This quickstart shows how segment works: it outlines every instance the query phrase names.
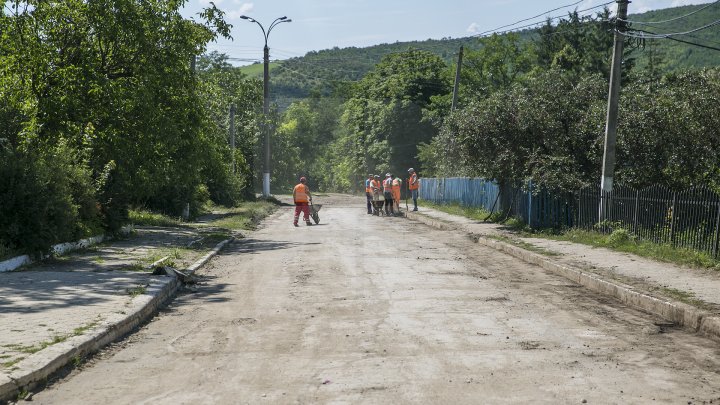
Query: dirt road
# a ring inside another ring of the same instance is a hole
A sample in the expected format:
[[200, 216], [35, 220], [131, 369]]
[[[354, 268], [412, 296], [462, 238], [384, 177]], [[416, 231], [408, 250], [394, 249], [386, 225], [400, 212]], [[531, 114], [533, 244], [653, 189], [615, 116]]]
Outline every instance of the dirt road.
[[43, 404], [71, 404], [328, 403], [684, 403], [720, 403], [720, 344], [661, 324], [658, 320], [590, 293], [561, 278], [479, 245], [454, 233], [437, 231], [401, 218], [381, 218], [365, 215], [364, 201], [316, 197], [324, 203], [320, 226], [292, 228], [290, 208], [273, 215], [250, 239], [234, 244], [202, 271], [205, 281], [193, 292], [184, 293], [146, 327], [53, 386], [34, 396], [33, 402]]

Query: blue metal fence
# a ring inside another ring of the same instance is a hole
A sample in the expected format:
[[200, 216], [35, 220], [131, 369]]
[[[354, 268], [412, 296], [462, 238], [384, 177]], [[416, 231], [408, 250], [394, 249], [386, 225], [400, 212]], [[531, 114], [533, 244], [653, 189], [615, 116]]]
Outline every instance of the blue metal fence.
[[[420, 192], [420, 198], [437, 203], [457, 203], [464, 206], [481, 207], [489, 211], [497, 211], [518, 218], [534, 228], [575, 228], [592, 229], [608, 233], [619, 227], [628, 230], [638, 238], [706, 252], [715, 257], [720, 256], [720, 195], [706, 187], [697, 187], [682, 191], [675, 191], [657, 186], [637, 190], [617, 184], [612, 192], [600, 192], [599, 187], [591, 187], [573, 192], [555, 193], [535, 188], [531, 182], [519, 187], [508, 187], [504, 198], [498, 198], [501, 189], [494, 182], [479, 178], [422, 178]], [[599, 208], [602, 203], [606, 208], [601, 222]]]
[[457, 203], [464, 206], [477, 207], [482, 207], [490, 211], [497, 198], [499, 193], [499, 186], [493, 182], [479, 178], [420, 178], [421, 185], [419, 191], [419, 198], [436, 203]]

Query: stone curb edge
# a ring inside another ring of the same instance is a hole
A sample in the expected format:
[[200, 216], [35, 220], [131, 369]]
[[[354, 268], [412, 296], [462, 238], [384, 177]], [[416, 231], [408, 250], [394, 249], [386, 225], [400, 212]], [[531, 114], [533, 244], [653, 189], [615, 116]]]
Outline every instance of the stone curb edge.
[[612, 297], [629, 306], [652, 314], [679, 325], [694, 332], [699, 332], [716, 340], [720, 340], [720, 317], [709, 312], [678, 301], [657, 298], [622, 283], [606, 280], [593, 273], [589, 273], [578, 268], [558, 263], [539, 254], [532, 252], [511, 244], [485, 237], [469, 232], [461, 226], [437, 220], [421, 214], [406, 212], [405, 217], [442, 230], [464, 231], [478, 243], [487, 246], [564, 277], [594, 292]]
[[[129, 308], [125, 314], [116, 314], [93, 328], [85, 334], [69, 338], [63, 342], [52, 345], [32, 355], [18, 363], [19, 369], [12, 372], [8, 375], [0, 374], [0, 405], [15, 398], [21, 390], [31, 388], [76, 359], [98, 351], [103, 347], [120, 339], [153, 316], [160, 307], [173, 298], [181, 284], [177, 277], [166, 276], [161, 281], [157, 280], [148, 286], [145, 294], [132, 300]], [[186, 269], [187, 274], [192, 274], [204, 265], [226, 245], [236, 239], [232, 237], [219, 243], [208, 253]]]

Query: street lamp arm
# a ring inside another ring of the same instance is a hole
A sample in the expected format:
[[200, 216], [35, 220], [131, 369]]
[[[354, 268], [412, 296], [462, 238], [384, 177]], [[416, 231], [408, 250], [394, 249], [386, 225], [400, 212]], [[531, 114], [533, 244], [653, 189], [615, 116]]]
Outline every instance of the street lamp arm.
[[291, 19], [287, 19], [287, 17], [282, 17], [273, 21], [270, 26], [267, 33], [266, 40], [270, 33], [273, 28], [281, 23], [285, 22], [289, 22], [293, 21]]

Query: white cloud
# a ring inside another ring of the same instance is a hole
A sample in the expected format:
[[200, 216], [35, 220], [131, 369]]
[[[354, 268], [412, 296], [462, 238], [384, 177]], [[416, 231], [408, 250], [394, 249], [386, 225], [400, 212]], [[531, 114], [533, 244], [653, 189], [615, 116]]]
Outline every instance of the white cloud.
[[478, 33], [480, 30], [480, 25], [474, 22], [470, 24], [466, 31], [469, 33], [473, 33], [471, 34]]
[[254, 9], [254, 4], [252, 3], [242, 3], [239, 8], [237, 8], [233, 10], [229, 10], [226, 14], [229, 19], [233, 20], [237, 19], [242, 15], [244, 15], [248, 13]]

